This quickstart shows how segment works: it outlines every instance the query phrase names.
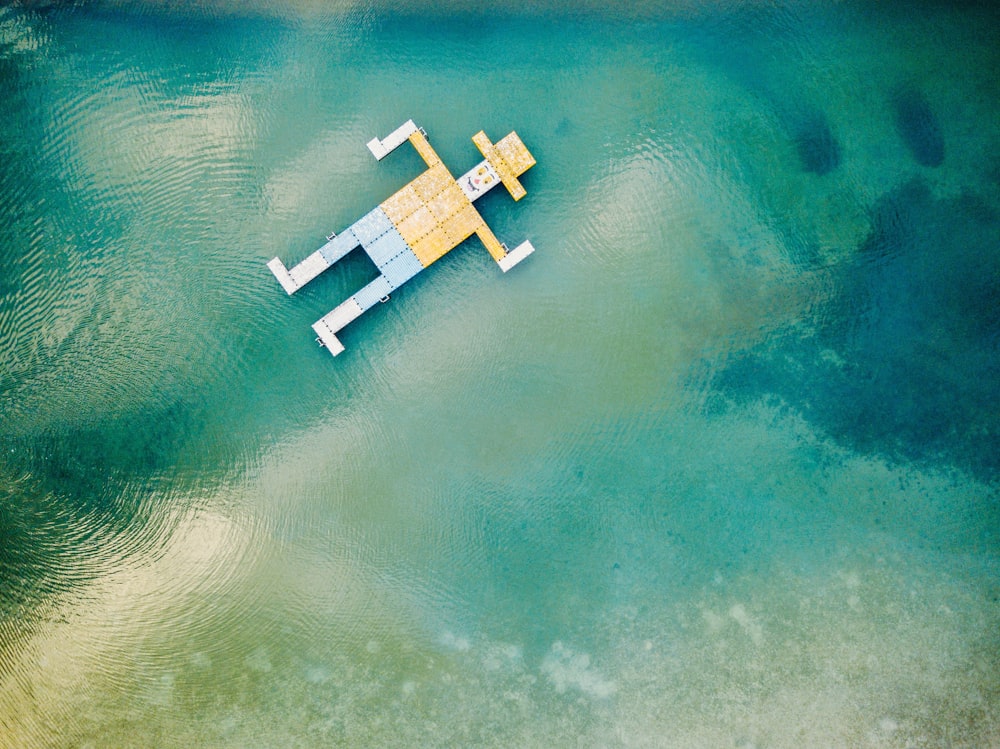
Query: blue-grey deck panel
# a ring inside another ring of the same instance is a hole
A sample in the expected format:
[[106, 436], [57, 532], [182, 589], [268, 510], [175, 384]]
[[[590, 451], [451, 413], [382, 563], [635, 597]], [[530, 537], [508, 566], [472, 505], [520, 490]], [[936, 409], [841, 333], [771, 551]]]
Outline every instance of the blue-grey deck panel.
[[329, 264], [332, 265], [347, 255], [360, 244], [359, 240], [349, 228], [326, 243], [320, 250], [320, 251]]
[[392, 227], [392, 223], [381, 207], [377, 207], [353, 224], [350, 228], [361, 244], [366, 247]]
[[365, 246], [365, 250], [377, 267], [383, 269], [386, 264], [401, 253], [409, 250], [408, 245], [395, 227], [390, 225], [387, 231], [372, 242]]
[[400, 286], [424, 269], [418, 258], [408, 246], [403, 251], [390, 260], [381, 270], [383, 275], [390, 283], [394, 289]]
[[388, 280], [383, 276], [379, 276], [352, 296], [364, 312], [369, 309], [388, 295], [392, 291], [392, 287]]

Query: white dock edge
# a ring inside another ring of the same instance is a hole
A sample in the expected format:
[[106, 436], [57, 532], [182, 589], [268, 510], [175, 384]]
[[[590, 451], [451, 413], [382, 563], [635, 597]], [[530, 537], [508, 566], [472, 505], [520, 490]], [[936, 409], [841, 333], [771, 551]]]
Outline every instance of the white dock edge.
[[311, 326], [316, 333], [321, 344], [329, 350], [332, 355], [336, 356], [345, 350], [344, 346], [334, 334], [362, 314], [363, 310], [352, 296]]
[[267, 266], [272, 272], [288, 295], [292, 295], [299, 287], [295, 282], [282, 262], [277, 256], [267, 263]]
[[320, 344], [324, 347], [335, 357], [346, 349], [333, 332], [319, 321], [312, 326], [318, 337]]
[[408, 140], [409, 136], [418, 130], [412, 119], [407, 121], [383, 139], [375, 138], [368, 142], [367, 146], [376, 159], [380, 160]]
[[523, 260], [535, 250], [530, 241], [526, 240], [512, 250], [497, 262], [501, 269], [505, 273]]
[[308, 283], [330, 267], [330, 263], [324, 256], [321, 250], [317, 250], [295, 266], [290, 269], [286, 268], [279, 258], [274, 258], [267, 264], [286, 292], [290, 295]]
[[288, 271], [294, 283], [300, 288], [308, 283], [330, 267], [331, 263], [326, 258], [320, 249], [312, 253], [299, 263]]

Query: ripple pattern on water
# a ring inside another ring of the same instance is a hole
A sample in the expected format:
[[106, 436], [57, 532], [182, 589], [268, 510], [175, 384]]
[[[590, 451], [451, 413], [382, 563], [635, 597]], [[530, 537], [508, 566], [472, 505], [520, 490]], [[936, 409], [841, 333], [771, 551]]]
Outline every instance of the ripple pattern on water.
[[[179, 9], [164, 3], [21, 4], [0, 8], [0, 636], [0, 746], [450, 746], [915, 744], [987, 745], [996, 732], [995, 485], [996, 413], [987, 406], [995, 360], [991, 242], [997, 223], [996, 30], [992, 11], [855, 4], [642, 3], [626, 9], [545, 2], [507, 11], [410, 0], [404, 3], [207, 3]], [[363, 144], [411, 116], [426, 127], [446, 163], [458, 171], [479, 161], [470, 134], [518, 132], [538, 158], [522, 202], [496, 191], [476, 204], [502, 240], [536, 245], [530, 261], [503, 275], [473, 239], [344, 332], [348, 350], [335, 360], [313, 343], [308, 326], [355, 288], [362, 264], [335, 269], [289, 298], [264, 267], [270, 257], [300, 258], [411, 179], [423, 166], [407, 148], [377, 164]]]

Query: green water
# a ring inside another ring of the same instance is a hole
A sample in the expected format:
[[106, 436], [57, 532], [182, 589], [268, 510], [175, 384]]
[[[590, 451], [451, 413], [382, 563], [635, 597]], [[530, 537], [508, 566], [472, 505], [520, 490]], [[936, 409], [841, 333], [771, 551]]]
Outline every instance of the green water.
[[[240, 4], [6, 4], [0, 8], [0, 685], [0, 747], [490, 746], [505, 747], [984, 747], [1000, 745], [1000, 461], [1000, 126], [998, 17], [989, 7], [955, 3], [645, 3], [625, 11], [551, 1], [518, 11], [415, 2], [408, 5]], [[480, 160], [469, 138], [481, 128], [495, 141], [514, 128], [536, 157], [522, 202], [495, 191], [476, 205], [509, 246], [529, 238], [538, 251], [505, 275], [473, 239], [342, 332], [347, 351], [335, 359], [314, 343], [310, 326], [371, 274], [355, 257], [288, 298], [264, 265], [275, 254], [292, 265], [419, 173], [421, 160], [405, 147], [378, 164], [364, 145], [413, 117], [455, 174]]]

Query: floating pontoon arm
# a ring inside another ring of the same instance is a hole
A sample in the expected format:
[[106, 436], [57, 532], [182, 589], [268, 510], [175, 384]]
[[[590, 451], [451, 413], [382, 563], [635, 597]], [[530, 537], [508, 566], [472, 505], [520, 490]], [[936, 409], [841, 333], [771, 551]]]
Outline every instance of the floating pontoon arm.
[[387, 155], [408, 140], [409, 136], [419, 130], [412, 119], [407, 121], [383, 139], [375, 138], [368, 142], [367, 146], [377, 160], [381, 160]]
[[506, 272], [526, 258], [529, 255], [534, 252], [534, 248], [530, 241], [526, 240], [502, 257], [497, 262], [503, 272]]
[[291, 276], [287, 269], [279, 258], [276, 257], [267, 263], [267, 266], [279, 282], [287, 294], [291, 295], [300, 287]]

